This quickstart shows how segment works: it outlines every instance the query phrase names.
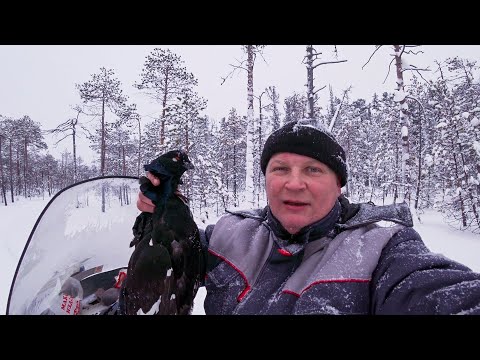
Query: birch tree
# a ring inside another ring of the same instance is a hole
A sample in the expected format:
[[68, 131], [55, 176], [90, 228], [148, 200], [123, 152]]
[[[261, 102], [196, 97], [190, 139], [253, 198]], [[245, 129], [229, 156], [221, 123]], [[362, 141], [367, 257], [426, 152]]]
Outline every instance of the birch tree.
[[0, 114], [0, 172], [1, 190], [1, 194], [2, 200], [4, 203], [6, 207], [7, 205], [6, 190], [4, 173], [3, 156], [3, 144], [5, 143], [4, 139], [6, 138], [5, 133], [5, 126], [3, 122], [3, 118]]
[[[254, 179], [255, 177], [253, 169], [254, 157], [259, 155], [254, 153], [253, 133], [255, 128], [254, 107], [254, 66], [257, 55], [262, 55], [265, 45], [244, 45], [242, 48], [248, 58], [237, 65], [232, 65], [234, 68], [229, 76], [235, 72], [235, 70], [240, 69], [246, 70], [247, 74], [247, 106], [246, 153], [246, 162], [245, 185], [246, 202], [252, 207], [254, 206]], [[228, 77], [224, 78], [222, 84], [223, 84]]]

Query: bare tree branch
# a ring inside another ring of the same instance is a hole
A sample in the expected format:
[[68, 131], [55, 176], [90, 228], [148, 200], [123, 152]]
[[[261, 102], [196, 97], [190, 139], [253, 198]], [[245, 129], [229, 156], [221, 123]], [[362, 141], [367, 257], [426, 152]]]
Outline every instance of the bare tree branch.
[[421, 50], [417, 51], [416, 51], [409, 50], [404, 52], [407, 54], [411, 54], [415, 55], [422, 54], [425, 52]]
[[321, 65], [329, 64], [334, 63], [338, 63], [347, 62], [347, 60], [340, 60], [336, 61], [328, 61], [319, 63], [312, 67], [312, 69], [314, 69]]
[[421, 78], [427, 83], [428, 83], [428, 80], [425, 79], [420, 71], [416, 70], [418, 71], [416, 71]]
[[[317, 50], [316, 49], [312, 47], [312, 62], [316, 61], [319, 57], [319, 56], [323, 54], [322, 52], [317, 52]], [[308, 60], [308, 56], [306, 54], [302, 60], [302, 63], [305, 64], [305, 61]]]
[[411, 66], [404, 69], [402, 69], [402, 73], [406, 71], [413, 71], [417, 73], [427, 84], [428, 82], [423, 76], [421, 72], [422, 71], [431, 71], [428, 67], [426, 68], [419, 68], [414, 65], [409, 65]]
[[317, 92], [318, 92], [326, 88], [326, 85], [325, 85], [321, 88], [320, 88], [313, 93], [314, 96]]
[[70, 136], [72, 136], [72, 134], [68, 134], [66, 135], [61, 139], [54, 143], [55, 148], [56, 147], [58, 143]]
[[404, 68], [403, 67], [402, 72], [409, 71], [430, 71], [430, 69], [428, 68], [419, 68], [414, 65], [408, 65], [411, 67]]
[[375, 54], [383, 45], [377, 45], [374, 51], [370, 56], [366, 63], [362, 66], [362, 71], [363, 69], [370, 61]]
[[[90, 129], [88, 129], [82, 125], [80, 125], [81, 129], [87, 133], [88, 135], [88, 137], [92, 137], [94, 135], [88, 130]], [[85, 133], [82, 134], [86, 135]]]
[[328, 129], [331, 132], [340, 112], [340, 110], [345, 100], [347, 93], [351, 91], [352, 86], [349, 86], [349, 88], [345, 90], [341, 101], [338, 105], [337, 109], [336, 109], [335, 113], [332, 118], [329, 126]]
[[238, 70], [242, 70], [249, 71], [243, 66], [246, 62], [246, 60], [241, 61], [236, 59], [239, 65], [229, 64], [233, 69], [226, 77], [221, 77], [222, 80], [221, 85], [223, 85], [227, 79], [233, 77], [233, 76], [237, 69]]
[[221, 77], [222, 80], [221, 85], [223, 85], [227, 79], [232, 77], [236, 70], [241, 69], [246, 71], [247, 69], [243, 67], [239, 66], [235, 66], [230, 64], [230, 66], [232, 66], [235, 68], [225, 77]]
[[383, 82], [384, 83], [385, 83], [387, 79], [391, 69], [391, 66], [395, 59], [395, 57], [393, 57], [389, 65], [387, 74]]
[[[268, 63], [264, 57], [263, 55], [263, 51], [258, 51], [258, 55], [259, 54], [265, 63], [266, 64], [268, 65]], [[257, 53], [254, 53], [255, 58], [257, 54]]]

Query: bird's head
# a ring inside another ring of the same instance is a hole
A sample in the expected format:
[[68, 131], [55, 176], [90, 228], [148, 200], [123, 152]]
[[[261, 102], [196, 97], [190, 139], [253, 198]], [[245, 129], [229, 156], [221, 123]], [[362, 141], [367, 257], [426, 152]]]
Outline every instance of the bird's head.
[[184, 150], [172, 150], [160, 156], [158, 159], [174, 177], [181, 177], [183, 173], [187, 170], [194, 169], [193, 165], [190, 161], [187, 154]]
[[193, 169], [194, 167], [190, 161], [185, 151], [181, 150], [172, 150], [162, 155], [151, 162], [151, 163], [144, 166], [145, 170], [150, 172], [161, 179], [173, 177], [173, 178], [180, 179], [180, 178], [186, 170]]
[[175, 192], [179, 184], [183, 184], [181, 177], [185, 171], [194, 168], [185, 151], [181, 150], [174, 150], [165, 153], [152, 161], [151, 163], [144, 165], [144, 169], [160, 179], [160, 186], [156, 187], [152, 185], [150, 181], [145, 177], [140, 177], [141, 191], [157, 205], [165, 203], [166, 199]]

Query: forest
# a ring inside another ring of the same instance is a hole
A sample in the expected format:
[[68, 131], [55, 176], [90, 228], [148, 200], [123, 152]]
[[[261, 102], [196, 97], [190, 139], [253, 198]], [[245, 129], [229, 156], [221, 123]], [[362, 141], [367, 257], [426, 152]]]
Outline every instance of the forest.
[[[207, 221], [214, 211], [217, 217], [226, 209], [246, 205], [256, 207], [265, 205], [264, 182], [259, 163], [262, 146], [269, 134], [287, 122], [305, 118], [312, 119], [332, 133], [346, 151], [349, 171], [349, 181], [343, 190], [346, 196], [357, 202], [372, 202], [379, 205], [389, 202], [407, 202], [419, 218], [425, 209], [435, 209], [443, 214], [446, 222], [459, 229], [480, 233], [480, 87], [475, 60], [455, 57], [433, 64], [435, 77], [425, 80], [422, 69], [412, 65], [422, 46], [384, 45], [391, 48], [390, 71], [397, 73], [394, 92], [374, 93], [369, 99], [352, 98], [348, 89], [336, 95], [331, 88], [315, 88], [315, 76], [319, 66], [336, 66], [345, 59], [323, 60], [316, 46], [306, 45], [304, 54], [299, 54], [306, 68], [305, 93], [282, 94], [283, 100], [273, 84], [256, 95], [253, 90], [255, 62], [264, 49], [265, 45], [243, 45], [244, 57], [231, 71], [244, 72], [248, 105], [246, 110], [233, 108], [218, 121], [214, 121], [206, 112], [208, 100], [200, 96], [196, 89], [199, 80], [185, 67], [183, 59], [168, 49], [154, 48], [146, 58], [136, 84], [121, 84], [114, 69], [102, 67], [88, 79], [79, 79], [73, 86], [78, 92], [78, 103], [72, 109], [72, 117], [52, 129], [46, 129], [27, 114], [17, 119], [0, 115], [0, 204], [7, 206], [15, 202], [16, 197], [52, 196], [60, 190], [79, 181], [100, 176], [115, 175], [140, 176], [144, 174], [143, 165], [162, 153], [174, 148], [186, 149], [196, 169], [186, 173], [181, 192], [189, 198], [192, 211]], [[123, 90], [128, 86], [133, 86], [158, 104], [158, 117], [148, 119], [139, 115], [137, 104], [130, 102]], [[45, 141], [46, 134], [54, 134], [69, 148], [59, 159], [52, 156]], [[86, 164], [76, 149], [79, 138], [87, 139], [98, 158], [91, 164]], [[328, 105], [321, 106], [318, 100], [320, 90]], [[371, 50], [373, 57], [380, 47]]]

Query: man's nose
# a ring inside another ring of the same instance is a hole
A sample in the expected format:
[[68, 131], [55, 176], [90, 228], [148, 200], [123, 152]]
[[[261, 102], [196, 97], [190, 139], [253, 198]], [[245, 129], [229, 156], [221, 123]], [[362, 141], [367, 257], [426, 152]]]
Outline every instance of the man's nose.
[[292, 171], [289, 175], [287, 180], [285, 184], [285, 187], [290, 190], [300, 190], [305, 188], [306, 186], [305, 180], [301, 173], [296, 171]]

